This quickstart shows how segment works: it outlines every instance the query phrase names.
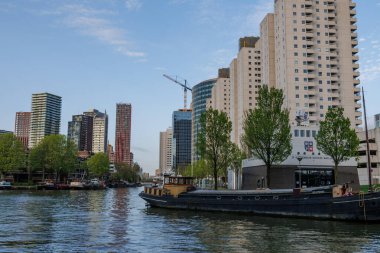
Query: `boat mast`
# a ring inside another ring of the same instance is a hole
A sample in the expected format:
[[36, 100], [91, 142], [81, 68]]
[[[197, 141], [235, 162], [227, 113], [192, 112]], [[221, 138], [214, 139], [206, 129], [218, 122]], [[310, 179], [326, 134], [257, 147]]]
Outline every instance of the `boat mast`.
[[369, 182], [369, 186], [368, 191], [371, 192], [372, 192], [372, 173], [371, 168], [370, 153], [368, 135], [368, 130], [367, 123], [366, 110], [364, 92], [364, 88], [362, 87], [363, 104], [364, 114], [365, 129], [366, 139], [366, 146], [367, 160], [368, 176]]

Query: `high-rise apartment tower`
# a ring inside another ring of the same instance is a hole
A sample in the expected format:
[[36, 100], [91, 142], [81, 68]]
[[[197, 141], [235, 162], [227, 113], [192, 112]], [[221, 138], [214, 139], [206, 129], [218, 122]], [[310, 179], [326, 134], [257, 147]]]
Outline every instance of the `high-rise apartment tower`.
[[116, 104], [116, 122], [115, 145], [115, 163], [122, 163], [131, 164], [131, 152], [130, 154], [131, 148], [130, 149], [131, 141], [131, 118], [132, 108], [131, 104], [121, 103]]
[[32, 108], [30, 125], [29, 148], [32, 148], [36, 145], [46, 136], [54, 134], [59, 134], [60, 130], [61, 110], [61, 106], [62, 100], [60, 96], [55, 95], [48, 93], [38, 93], [32, 95]]

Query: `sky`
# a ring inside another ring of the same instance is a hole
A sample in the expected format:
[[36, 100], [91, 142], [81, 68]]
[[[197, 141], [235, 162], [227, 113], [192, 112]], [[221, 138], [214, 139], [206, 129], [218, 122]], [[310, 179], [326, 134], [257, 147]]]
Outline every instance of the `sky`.
[[[31, 97], [32, 93], [47, 92], [62, 96], [61, 134], [67, 134], [67, 125], [72, 116], [94, 108], [109, 113], [109, 143], [113, 145], [115, 140], [116, 103], [123, 102], [132, 104], [132, 143], [131, 147], [135, 160], [148, 172], [152, 173], [159, 167], [159, 132], [167, 129], [171, 124], [172, 112], [183, 107], [183, 89], [162, 76], [164, 74], [185, 78], [191, 87], [202, 81], [216, 76], [218, 68], [227, 67], [238, 52], [238, 38], [246, 36], [258, 36], [260, 22], [266, 13], [273, 11], [273, 0], [69, 0], [11, 0], [0, 0], [0, 129], [14, 131], [15, 112], [31, 110]], [[356, 0], [357, 9], [361, 82], [365, 90], [368, 120], [373, 124], [373, 115], [380, 112], [380, 0]]]

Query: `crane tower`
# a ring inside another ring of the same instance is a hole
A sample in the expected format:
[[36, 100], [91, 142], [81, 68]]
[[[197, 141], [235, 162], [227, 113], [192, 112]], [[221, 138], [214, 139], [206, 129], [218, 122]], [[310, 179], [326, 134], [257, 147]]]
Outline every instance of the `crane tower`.
[[187, 90], [192, 91], [192, 89], [187, 86], [187, 82], [188, 81], [184, 80], [184, 84], [178, 81], [177, 78], [178, 77], [174, 78], [173, 78], [165, 74], [163, 74], [164, 77], [176, 83], [184, 88], [184, 109], [188, 108], [187, 107]]

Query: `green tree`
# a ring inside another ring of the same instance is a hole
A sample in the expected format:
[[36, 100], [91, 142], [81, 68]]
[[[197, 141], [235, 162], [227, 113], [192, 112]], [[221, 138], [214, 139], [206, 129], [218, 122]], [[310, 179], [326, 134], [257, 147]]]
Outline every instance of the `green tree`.
[[199, 179], [208, 177], [211, 173], [210, 167], [204, 159], [202, 159], [192, 163], [192, 164], [187, 166], [185, 171], [183, 175], [186, 176], [191, 176]]
[[0, 134], [0, 169], [1, 179], [3, 179], [5, 174], [6, 173], [19, 168], [25, 165], [25, 152], [22, 144], [11, 132], [6, 134]]
[[138, 163], [134, 163], [132, 166], [125, 163], [117, 163], [119, 164], [115, 164], [116, 170], [117, 172], [112, 175], [113, 180], [114, 179], [121, 180], [125, 180], [129, 182], [133, 182], [135, 183], [140, 181], [139, 173], [141, 168], [139, 164]]
[[65, 135], [49, 135], [44, 138], [38, 145], [33, 148], [30, 152], [29, 161], [30, 159], [30, 165], [33, 170], [42, 169], [43, 175], [43, 181], [45, 178], [45, 174], [46, 172], [55, 174], [55, 179], [59, 181], [61, 174], [67, 174], [74, 169], [78, 162], [76, 154], [77, 154], [76, 148], [75, 144], [71, 141], [66, 139]]
[[359, 141], [354, 129], [351, 129], [350, 124], [349, 118], [345, 118], [343, 114], [343, 108], [339, 107], [334, 108], [329, 108], [324, 121], [320, 121], [320, 130], [315, 138], [317, 143], [317, 147], [320, 151], [329, 156], [333, 159], [334, 163], [334, 167], [335, 181], [337, 184], [338, 172], [338, 164], [358, 155]]
[[270, 187], [270, 175], [272, 165], [284, 161], [291, 153], [292, 148], [291, 143], [291, 133], [289, 121], [289, 114], [288, 110], [282, 108], [284, 98], [282, 90], [273, 88], [269, 89], [267, 85], [264, 85], [259, 91], [259, 95], [257, 99], [257, 106], [254, 110], [250, 110], [246, 113], [243, 128], [244, 132], [242, 138], [242, 143], [245, 147], [248, 154], [260, 159], [265, 163], [267, 170], [267, 186]]
[[104, 153], [97, 153], [89, 159], [88, 158], [87, 163], [90, 175], [98, 177], [102, 177], [103, 176], [107, 173], [109, 172], [109, 161], [108, 156]]
[[239, 179], [238, 181], [239, 175], [239, 173], [242, 168], [242, 160], [246, 158], [246, 156], [244, 152], [235, 144], [232, 145], [231, 154], [231, 167], [235, 174], [236, 184], [239, 185]]
[[210, 166], [211, 172], [214, 178], [214, 189], [217, 190], [218, 186], [217, 184], [218, 176], [225, 171], [229, 164], [231, 144], [230, 135], [232, 127], [232, 124], [229, 120], [226, 113], [210, 108], [205, 112], [201, 115], [200, 122], [200, 132], [198, 136], [197, 147], [198, 153], [200, 154], [201, 158], [205, 160], [208, 165]]

